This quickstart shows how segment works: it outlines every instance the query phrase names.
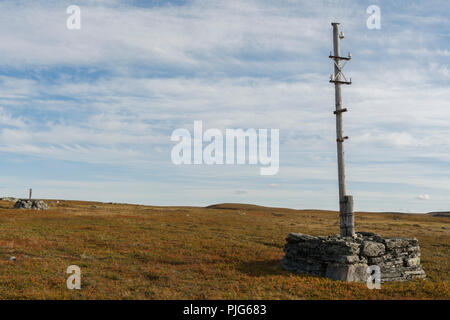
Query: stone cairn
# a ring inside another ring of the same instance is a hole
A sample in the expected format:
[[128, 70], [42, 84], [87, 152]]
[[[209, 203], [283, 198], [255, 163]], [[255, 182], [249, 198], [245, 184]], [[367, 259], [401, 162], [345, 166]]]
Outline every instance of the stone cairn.
[[28, 209], [43, 210], [47, 210], [48, 206], [45, 202], [41, 200], [31, 199], [18, 199], [14, 205], [15, 210], [16, 209]]
[[389, 281], [405, 281], [417, 278], [426, 278], [420, 263], [420, 247], [416, 238], [383, 238], [377, 234], [366, 232], [359, 232], [353, 237], [341, 237], [337, 235], [325, 237], [318, 237], [296, 233], [292, 233], [287, 236], [284, 250], [285, 254], [282, 260], [282, 265], [286, 270], [297, 273], [308, 273], [333, 279], [350, 282], [366, 282], [370, 275], [367, 271], [368, 267], [375, 265], [380, 267], [381, 275], [381, 283]]
[[0, 200], [5, 201], [15, 202], [19, 199], [12, 197], [2, 197]]

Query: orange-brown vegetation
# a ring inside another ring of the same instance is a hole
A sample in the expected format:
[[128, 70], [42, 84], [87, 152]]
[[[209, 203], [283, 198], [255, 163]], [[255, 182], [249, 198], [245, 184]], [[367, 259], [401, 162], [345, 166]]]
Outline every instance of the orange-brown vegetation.
[[[0, 200], [0, 298], [5, 299], [449, 299], [450, 261], [450, 219], [446, 217], [382, 213], [356, 213], [357, 230], [375, 232], [383, 236], [418, 237], [422, 251], [422, 263], [428, 278], [411, 282], [382, 284], [382, 290], [368, 290], [365, 284], [345, 283], [308, 275], [297, 275], [284, 271], [280, 266], [285, 238], [291, 231], [315, 235], [330, 235], [338, 232], [338, 213], [329, 211], [280, 209], [248, 205], [226, 204], [207, 207], [164, 207], [72, 201], [47, 200], [50, 210], [42, 211], [12, 209], [13, 203]], [[66, 286], [66, 270], [69, 265], [79, 265], [82, 273], [82, 290], [68, 290]], [[17, 261], [9, 261], [10, 256], [15, 256]]]

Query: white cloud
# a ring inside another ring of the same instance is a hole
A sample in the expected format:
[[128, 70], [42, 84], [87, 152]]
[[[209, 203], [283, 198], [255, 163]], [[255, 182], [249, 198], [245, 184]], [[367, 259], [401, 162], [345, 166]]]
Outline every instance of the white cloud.
[[[416, 28], [410, 18], [416, 8], [405, 9], [397, 16], [383, 10], [387, 23], [380, 32], [368, 31], [365, 26], [365, 6], [351, 1], [214, 1], [190, 1], [186, 5], [145, 8], [130, 7], [125, 1], [80, 1], [82, 12], [82, 30], [70, 31], [65, 28], [65, 5], [56, 0], [18, 6], [17, 1], [3, 1], [0, 5], [0, 41], [9, 44], [0, 50], [0, 63], [9, 74], [0, 76], [0, 150], [5, 153], [38, 156], [46, 159], [141, 166], [148, 171], [153, 163], [164, 164], [163, 173], [184, 176], [194, 172], [191, 183], [203, 178], [203, 169], [172, 168], [169, 163], [170, 133], [175, 128], [192, 126], [194, 120], [200, 119], [209, 128], [280, 128], [281, 145], [280, 154], [283, 189], [304, 179], [323, 182], [336, 179], [335, 130], [332, 112], [334, 101], [333, 87], [326, 81], [332, 65], [327, 56], [331, 45], [330, 22], [339, 16], [346, 35], [343, 47], [352, 51], [353, 59], [346, 68], [346, 75], [353, 77], [353, 86], [344, 89], [344, 104], [350, 110], [345, 116], [345, 133], [351, 137], [346, 146], [349, 180], [370, 185], [403, 183], [413, 190], [401, 194], [403, 199], [411, 199], [414, 188], [427, 187], [448, 190], [450, 139], [449, 79], [446, 43], [431, 28], [449, 24], [439, 16], [422, 17], [423, 28]], [[257, 170], [217, 168], [208, 175], [223, 178], [232, 171], [234, 177], [246, 176], [253, 184]], [[279, 184], [260, 183], [275, 193]], [[383, 192], [379, 194], [371, 193], [375, 204]], [[293, 190], [290, 199], [297, 199]], [[390, 201], [395, 202], [396, 191]]]
[[387, 146], [400, 147], [412, 147], [417, 146], [421, 143], [419, 140], [412, 137], [412, 135], [406, 132], [392, 132], [384, 133], [377, 131], [379, 132], [367, 132], [361, 135], [354, 138], [355, 143], [374, 144], [379, 144]]
[[22, 117], [14, 117], [10, 114], [4, 111], [4, 108], [0, 107], [0, 125], [8, 127], [8, 126], [12, 127], [21, 128], [25, 128], [26, 124]]

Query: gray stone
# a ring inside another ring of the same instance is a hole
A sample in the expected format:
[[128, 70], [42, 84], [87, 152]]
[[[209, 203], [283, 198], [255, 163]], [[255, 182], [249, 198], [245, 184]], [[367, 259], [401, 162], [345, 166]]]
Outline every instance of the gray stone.
[[386, 239], [385, 242], [386, 243], [386, 247], [390, 249], [397, 248], [401, 248], [409, 245], [408, 239], [392, 238], [390, 239]]
[[369, 265], [365, 264], [339, 264], [333, 263], [327, 265], [325, 276], [334, 280], [337, 280], [349, 282], [366, 282], [368, 275], [366, 271]]
[[20, 199], [14, 204], [14, 208], [17, 209], [29, 209], [42, 210], [46, 210], [48, 209], [48, 205], [43, 201], [42, 200], [28, 199]]
[[377, 265], [381, 264], [387, 260], [388, 259], [384, 256], [380, 256], [382, 257], [374, 257], [368, 258], [368, 263], [371, 265]]
[[359, 232], [353, 237], [341, 237], [336, 235], [325, 237], [316, 237], [292, 232], [286, 239], [286, 244], [284, 248], [285, 255], [282, 260], [282, 264], [285, 269], [297, 273], [306, 273], [328, 277], [332, 279], [351, 282], [364, 282], [368, 278], [367, 265], [376, 265], [380, 267], [381, 273], [381, 282], [392, 281], [405, 281], [417, 278], [425, 278], [425, 273], [420, 264], [420, 249], [417, 239], [384, 238], [373, 233]]
[[353, 264], [359, 262], [360, 260], [359, 256], [355, 255], [350, 255], [352, 256], [340, 256], [340, 257], [337, 261], [345, 264]]
[[403, 273], [407, 276], [411, 276], [421, 278], [421, 277], [425, 277], [425, 272], [422, 270], [414, 270], [410, 271], [406, 271]]
[[415, 258], [407, 259], [406, 261], [406, 265], [409, 267], [413, 267], [420, 266], [420, 258], [416, 257]]
[[376, 236], [378, 235], [372, 232], [358, 232], [357, 234], [361, 235], [361, 236], [366, 238]]
[[381, 243], [377, 242], [369, 241], [364, 241], [363, 244], [363, 254], [368, 257], [376, 257], [381, 255], [385, 253], [385, 245]]
[[15, 202], [19, 199], [12, 197], [4, 197], [0, 199], [1, 200], [6, 201]]
[[366, 264], [352, 264], [349, 269], [347, 281], [350, 282], [366, 282], [369, 276], [367, 272], [368, 265]]
[[316, 237], [299, 233], [290, 233], [286, 239], [288, 241], [294, 242], [307, 241], [315, 239], [317, 239]]

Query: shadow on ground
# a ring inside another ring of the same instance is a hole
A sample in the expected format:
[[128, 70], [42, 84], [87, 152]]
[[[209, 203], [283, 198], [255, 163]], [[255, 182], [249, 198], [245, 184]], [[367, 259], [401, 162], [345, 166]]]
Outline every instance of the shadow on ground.
[[283, 269], [282, 265], [280, 260], [276, 260], [272, 259], [273, 260], [263, 260], [247, 262], [240, 263], [237, 267], [237, 271], [238, 270], [250, 276], [255, 276], [276, 275], [289, 275], [289, 272]]

